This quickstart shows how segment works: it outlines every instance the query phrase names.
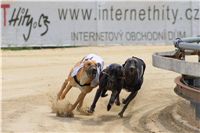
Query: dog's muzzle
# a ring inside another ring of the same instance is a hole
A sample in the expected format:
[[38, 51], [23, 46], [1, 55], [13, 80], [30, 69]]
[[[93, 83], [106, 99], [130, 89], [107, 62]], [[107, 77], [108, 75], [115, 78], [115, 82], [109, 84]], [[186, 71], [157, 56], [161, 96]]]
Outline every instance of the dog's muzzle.
[[88, 72], [88, 76], [93, 78], [96, 77], [97, 72], [97, 68], [93, 67], [89, 69]]
[[129, 68], [130, 72], [134, 72], [136, 68], [135, 66], [130, 66]]
[[136, 67], [135, 66], [131, 66], [125, 69], [126, 73], [129, 73], [127, 74], [131, 75], [135, 74], [136, 70]]
[[97, 69], [96, 68], [92, 68], [91, 72], [92, 70], [92, 75], [95, 76], [96, 76], [97, 72]]

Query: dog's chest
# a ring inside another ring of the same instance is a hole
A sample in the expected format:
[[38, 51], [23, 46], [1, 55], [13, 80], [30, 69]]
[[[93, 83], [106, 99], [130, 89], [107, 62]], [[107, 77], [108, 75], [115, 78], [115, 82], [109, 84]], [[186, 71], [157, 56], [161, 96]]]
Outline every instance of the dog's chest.
[[130, 77], [129, 79], [125, 79], [123, 86], [123, 88], [127, 91], [132, 91], [130, 90], [134, 89], [135, 86], [137, 81], [136, 79], [132, 77], [133, 78]]
[[80, 88], [78, 89], [82, 90], [86, 87], [82, 87], [79, 85], [77, 83], [75, 87]]

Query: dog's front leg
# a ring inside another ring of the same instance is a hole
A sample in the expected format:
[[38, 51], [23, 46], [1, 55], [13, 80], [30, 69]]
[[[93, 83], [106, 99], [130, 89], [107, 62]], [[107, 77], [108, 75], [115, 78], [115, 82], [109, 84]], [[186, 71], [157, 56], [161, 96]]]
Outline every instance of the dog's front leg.
[[120, 104], [120, 100], [119, 95], [118, 95], [115, 101], [115, 103], [118, 107]]
[[105, 97], [109, 95], [105, 93], [108, 91], [105, 89], [103, 89], [101, 93], [101, 97]]
[[72, 87], [70, 84], [71, 83], [69, 83], [66, 88], [62, 93], [60, 97], [60, 99], [64, 99], [66, 95]]
[[62, 94], [68, 83], [68, 79], [66, 79], [62, 85], [61, 89], [60, 90], [57, 95], [57, 100], [59, 100]]
[[102, 92], [102, 89], [100, 88], [98, 89], [97, 89], [93, 102], [89, 110], [88, 111], [89, 113], [93, 113], [95, 109], [96, 105], [97, 102]]
[[83, 104], [83, 102], [85, 98], [86, 94], [80, 101], [78, 104], [77, 108], [76, 109], [78, 112], [83, 113], [84, 112], [85, 114], [87, 111], [86, 109], [86, 112], [85, 112], [81, 109]]
[[128, 105], [137, 94], [138, 91], [134, 91], [136, 92], [131, 92], [131, 94], [129, 94], [129, 95], [125, 101], [126, 101], [126, 102], [123, 108], [119, 114], [117, 114], [121, 117], [123, 117], [123, 114], [126, 109]]

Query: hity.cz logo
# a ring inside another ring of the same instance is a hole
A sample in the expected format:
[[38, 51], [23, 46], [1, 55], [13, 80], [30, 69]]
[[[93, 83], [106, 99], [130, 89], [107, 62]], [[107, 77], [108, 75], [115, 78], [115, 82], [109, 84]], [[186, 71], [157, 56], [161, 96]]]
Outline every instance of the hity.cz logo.
[[[40, 28], [45, 27], [45, 30], [39, 35], [41, 36], [45, 35], [48, 31], [50, 22], [48, 16], [42, 13], [37, 19], [33, 18], [29, 12], [29, 10], [28, 8], [24, 8], [20, 7], [18, 8], [14, 8], [12, 12], [11, 18], [8, 20], [9, 26], [17, 27], [21, 26], [24, 27], [28, 27], [29, 29], [27, 34], [23, 34], [23, 37], [25, 41], [29, 41], [28, 40], [31, 34], [32, 29]], [[4, 27], [8, 26], [7, 25], [7, 9], [11, 8], [10, 7], [10, 4], [1, 4], [1, 8], [3, 9], [3, 19]]]

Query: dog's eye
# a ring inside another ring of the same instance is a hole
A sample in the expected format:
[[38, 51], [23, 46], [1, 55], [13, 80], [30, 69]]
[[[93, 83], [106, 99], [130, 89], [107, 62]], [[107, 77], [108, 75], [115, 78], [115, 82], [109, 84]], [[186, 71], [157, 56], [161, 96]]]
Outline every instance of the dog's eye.
[[88, 66], [92, 65], [90, 64], [92, 63], [88, 63]]

